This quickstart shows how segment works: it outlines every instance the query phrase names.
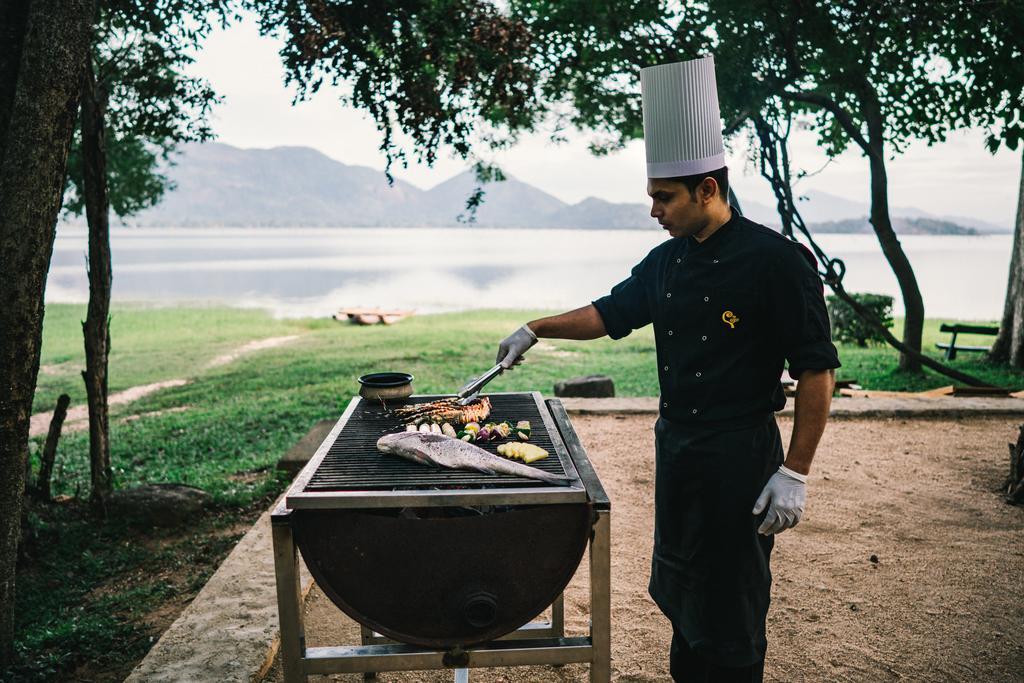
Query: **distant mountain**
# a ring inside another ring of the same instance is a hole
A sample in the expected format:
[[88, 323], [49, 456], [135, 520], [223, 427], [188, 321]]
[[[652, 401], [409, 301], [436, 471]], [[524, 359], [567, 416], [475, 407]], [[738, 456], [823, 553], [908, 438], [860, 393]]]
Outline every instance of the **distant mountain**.
[[[465, 212], [465, 203], [478, 183], [468, 170], [426, 191], [399, 179], [389, 186], [380, 170], [338, 162], [309, 147], [280, 147], [268, 149], [242, 149], [219, 143], [185, 144], [174, 164], [165, 170], [175, 187], [159, 205], [127, 219], [128, 226], [453, 226]], [[506, 181], [483, 185], [484, 199], [476, 214], [476, 225], [487, 227], [618, 229], [652, 229], [648, 205], [637, 203], [614, 203], [591, 197], [570, 205], [540, 189], [510, 176]], [[822, 192], [809, 192], [800, 207], [808, 224], [825, 226], [822, 231], [863, 231], [867, 205]], [[934, 234], [973, 234], [970, 229], [980, 232], [1009, 232], [983, 222], [934, 216], [913, 208], [893, 210], [894, 217], [922, 219], [926, 222], [900, 224], [898, 230]], [[775, 208], [740, 198], [745, 215], [758, 222], [775, 226], [779, 223]]]
[[[859, 221], [870, 213], [869, 203], [852, 201], [826, 192], [813, 190], [802, 194], [798, 202], [798, 208], [802, 217], [809, 226], [830, 225], [825, 231], [834, 231], [830, 224], [852, 220]], [[914, 207], [893, 206], [890, 211], [892, 219], [919, 219], [936, 221], [935, 225], [925, 223], [915, 227], [905, 224], [904, 234], [990, 234], [1011, 233], [1013, 228], [996, 225], [977, 219], [961, 216], [938, 216]], [[753, 201], [744, 201], [740, 198], [743, 213], [757, 222], [776, 227], [780, 224], [776, 209]], [[946, 232], [943, 222], [974, 230], [973, 233], [956, 233]], [[936, 228], [937, 233], [927, 233], [930, 227]], [[860, 232], [859, 228], [853, 232]]]
[[[490, 183], [483, 186], [484, 198], [475, 215], [476, 224], [483, 227], [531, 227], [540, 225], [547, 226], [546, 218], [566, 206], [564, 202], [541, 190], [509, 176], [502, 182]], [[427, 225], [451, 225], [457, 216], [464, 214], [466, 201], [478, 184], [474, 173], [464, 172], [424, 192], [423, 202], [428, 208], [423, 217]]]
[[299, 226], [360, 224], [363, 216], [386, 216], [390, 207], [414, 205], [423, 191], [408, 183], [397, 181], [389, 187], [382, 173], [369, 168], [342, 164], [313, 149], [301, 147], [244, 150], [217, 143], [186, 145], [176, 164], [165, 170], [177, 188], [168, 193], [159, 205], [128, 219], [129, 224], [145, 226]]
[[777, 212], [774, 207], [770, 207], [755, 201], [738, 197], [738, 199], [743, 215], [755, 222], [774, 227], [777, 229], [780, 223]]
[[[398, 179], [390, 187], [380, 170], [340, 163], [313, 149], [297, 147], [246, 150], [219, 143], [185, 144], [175, 164], [165, 170], [175, 186], [159, 205], [127, 219], [128, 226], [455, 226], [466, 213], [465, 205], [478, 183], [468, 170], [426, 191]], [[645, 228], [652, 226], [647, 207], [640, 204], [615, 204], [591, 197], [573, 206], [512, 176], [502, 182], [484, 184], [484, 200], [477, 211], [474, 224], [485, 227]]]
[[797, 205], [806, 223], [822, 223], [866, 215], [868, 212], [864, 204], [824, 192], [811, 191], [799, 196], [797, 200]]
[[[977, 229], [960, 225], [949, 221], [926, 218], [910, 218], [894, 217], [892, 221], [894, 231], [898, 234], [917, 235], [925, 234], [936, 235], [976, 235], [980, 233]], [[809, 228], [812, 233], [873, 233], [873, 229], [866, 216], [858, 219], [848, 219], [810, 224]]]
[[955, 215], [946, 215], [941, 218], [955, 223], [961, 225], [973, 228], [980, 234], [1010, 234], [1014, 231], [1009, 225], [1005, 226], [1001, 226], [993, 223], [970, 217]]
[[613, 203], [593, 197], [589, 197], [576, 204], [565, 206], [549, 216], [548, 221], [552, 226], [595, 229], [649, 229], [655, 226], [650, 214], [650, 207], [644, 204], [624, 203]]

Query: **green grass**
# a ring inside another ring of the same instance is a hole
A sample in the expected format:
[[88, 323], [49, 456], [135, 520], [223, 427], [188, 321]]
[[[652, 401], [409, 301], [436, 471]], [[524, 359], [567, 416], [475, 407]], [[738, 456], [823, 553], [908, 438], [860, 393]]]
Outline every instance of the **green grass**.
[[[874, 346], [862, 348], [849, 344], [837, 345], [842, 366], [838, 372], [838, 377], [857, 380], [860, 385], [869, 389], [897, 391], [921, 391], [953, 384], [961, 384], [952, 379], [928, 369], [921, 373], [905, 373], [897, 370], [898, 352], [887, 345]], [[961, 352], [950, 365], [956, 369], [975, 376], [993, 385], [1019, 389], [1024, 388], [1024, 373], [998, 364], [989, 363], [984, 353], [969, 353]], [[935, 347], [938, 342], [949, 343], [951, 334], [938, 332], [942, 322], [957, 322], [949, 319], [928, 319], [923, 330], [922, 347], [925, 354], [945, 363], [943, 352]], [[957, 335], [957, 345], [990, 346], [996, 337], [981, 335]], [[896, 318], [892, 332], [898, 338], [902, 338], [903, 318]], [[976, 321], [976, 324], [998, 326], [1000, 321]]]
[[[240, 537], [238, 520], [247, 520], [260, 511], [257, 504], [246, 510], [215, 510], [186, 532], [135, 528], [126, 520], [93, 521], [81, 504], [72, 502], [58, 505], [33, 504], [29, 509], [27, 531], [22, 543], [16, 596], [17, 664], [0, 674], [0, 681], [122, 680], [161, 634], [147, 623], [152, 611], [170, 606], [184, 607], [214, 571]], [[173, 614], [163, 617], [168, 624]]]
[[[331, 320], [275, 320], [263, 311], [225, 308], [161, 308], [123, 305], [114, 307], [111, 317], [111, 350], [109, 362], [109, 391], [114, 392], [134, 386], [195, 374], [208, 361], [252, 339], [296, 334], [327, 325]], [[73, 405], [85, 403], [85, 390], [81, 375], [85, 363], [81, 323], [87, 314], [85, 305], [47, 305], [45, 313], [41, 365], [33, 412], [52, 410], [59, 393], [68, 392]]]
[[[186, 603], [227, 553], [238, 534], [287, 484], [274, 470], [275, 461], [318, 420], [337, 417], [358, 388], [356, 377], [371, 371], [400, 370], [414, 373], [418, 393], [449, 393], [492, 364], [498, 341], [541, 311], [481, 311], [413, 317], [393, 326], [358, 327], [327, 320], [276, 320], [261, 311], [218, 308], [153, 308], [116, 306], [112, 318], [111, 391], [172, 378], [188, 378], [191, 382], [112, 409], [111, 434], [116, 487], [127, 487], [146, 482], [180, 482], [210, 491], [215, 507], [187, 533], [134, 528], [125, 520], [91, 521], [79, 501], [88, 495], [88, 435], [84, 432], [66, 433], [60, 441], [53, 479], [54, 493], [72, 497], [69, 502], [32, 506], [19, 579], [17, 613], [19, 664], [0, 679], [43, 680], [77, 677], [116, 678], [147, 650], [154, 633], [144, 616], [148, 611]], [[549, 395], [556, 380], [595, 372], [612, 376], [619, 396], [657, 396], [653, 333], [649, 327], [617, 342], [606, 339], [587, 342], [545, 340], [529, 354], [529, 362], [490, 385], [496, 390], [539, 390]], [[81, 332], [82, 306], [50, 305], [46, 312], [39, 388], [35, 411], [50, 410], [60, 392], [70, 393], [73, 404], [83, 404]], [[840, 375], [873, 389], [920, 390], [952, 383], [934, 372], [912, 375], [895, 372], [897, 354], [886, 347], [858, 348], [842, 345]], [[1024, 374], [989, 364], [979, 354], [963, 354], [954, 366], [997, 385], [1024, 387]], [[206, 368], [208, 361], [251, 340], [290, 334], [302, 335], [290, 345], [259, 351], [217, 368]], [[925, 348], [939, 358], [935, 345], [941, 320], [929, 320], [925, 334]], [[184, 407], [183, 411], [158, 413], [127, 422], [122, 417]], [[35, 438], [31, 449], [38, 454], [43, 438]], [[992, 343], [984, 337], [962, 343]]]

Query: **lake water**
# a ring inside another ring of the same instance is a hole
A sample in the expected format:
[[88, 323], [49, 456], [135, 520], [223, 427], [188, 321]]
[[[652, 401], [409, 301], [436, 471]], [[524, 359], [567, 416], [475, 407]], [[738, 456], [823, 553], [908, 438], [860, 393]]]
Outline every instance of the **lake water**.
[[[666, 234], [658, 230], [643, 231], [525, 230], [466, 228], [291, 228], [121, 229], [112, 231], [114, 300], [169, 304], [200, 301], [269, 309], [279, 316], [324, 316], [344, 306], [376, 306], [432, 312], [477, 308], [574, 308], [608, 292]], [[990, 236], [905, 236], [900, 239], [915, 269], [929, 317], [957, 319], [998, 319], [1002, 314], [1013, 235]], [[898, 287], [873, 235], [821, 235], [819, 242], [828, 255], [846, 260], [848, 290], [891, 294], [897, 298], [896, 313], [902, 311]], [[58, 232], [46, 293], [48, 302], [85, 302], [89, 298], [86, 270], [87, 230], [62, 225]]]

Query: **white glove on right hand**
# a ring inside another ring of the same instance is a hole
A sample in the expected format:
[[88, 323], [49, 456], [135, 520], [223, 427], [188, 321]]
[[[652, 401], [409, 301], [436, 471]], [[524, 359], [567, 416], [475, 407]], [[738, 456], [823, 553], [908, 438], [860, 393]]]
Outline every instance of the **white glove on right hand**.
[[804, 511], [806, 500], [806, 476], [789, 469], [783, 465], [769, 480], [758, 498], [752, 511], [753, 515], [759, 515], [767, 506], [768, 511], [757, 531], [764, 535], [774, 534], [793, 527], [799, 522]]
[[510, 368], [519, 361], [525, 352], [538, 342], [538, 338], [528, 326], [524, 324], [512, 334], [500, 343], [496, 363], [506, 369]]

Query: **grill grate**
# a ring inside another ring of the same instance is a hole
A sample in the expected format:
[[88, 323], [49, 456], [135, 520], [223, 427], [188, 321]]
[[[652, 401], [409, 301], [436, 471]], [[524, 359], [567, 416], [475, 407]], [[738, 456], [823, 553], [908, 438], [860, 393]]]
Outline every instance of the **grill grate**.
[[[404, 424], [378, 402], [360, 401], [303, 490], [309, 492], [378, 490], [384, 491], [524, 488], [550, 486], [544, 482], [513, 476], [484, 474], [471, 471], [433, 468], [406, 460], [398, 456], [381, 454], [376, 449], [376, 440], [384, 434], [401, 431]], [[531, 425], [530, 442], [548, 451], [550, 456], [531, 465], [559, 476], [567, 475], [533, 394], [491, 394], [492, 411], [486, 422], [529, 420]], [[501, 441], [480, 446], [494, 455]], [[437, 397], [413, 397], [409, 403], [426, 403]]]

